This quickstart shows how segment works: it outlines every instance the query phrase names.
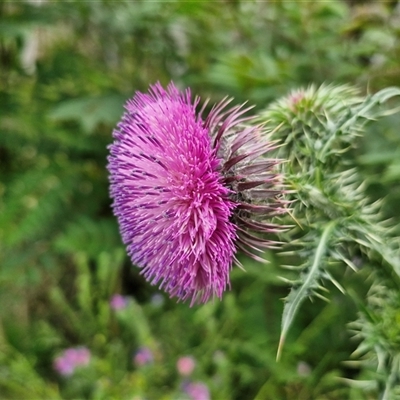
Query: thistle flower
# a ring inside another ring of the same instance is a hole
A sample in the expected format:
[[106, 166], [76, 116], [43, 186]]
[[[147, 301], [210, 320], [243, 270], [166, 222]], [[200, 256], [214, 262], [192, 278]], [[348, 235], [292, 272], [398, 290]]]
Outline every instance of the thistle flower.
[[258, 233], [279, 232], [280, 227], [270, 222], [271, 217], [285, 212], [285, 203], [281, 198], [280, 176], [273, 170], [280, 160], [261, 157], [275, 148], [276, 144], [268, 140], [264, 128], [259, 125], [246, 125], [253, 118], [243, 116], [251, 107], [236, 106], [227, 110], [230, 100], [226, 99], [214, 106], [206, 119], [202, 118], [206, 103], [198, 113], [197, 108], [200, 100], [197, 96], [192, 102], [190, 90], [181, 92], [171, 83], [166, 90], [158, 83], [150, 87], [149, 93], [138, 93], [125, 105], [126, 111], [113, 134], [114, 142], [110, 147], [109, 168], [114, 212], [118, 220], [122, 237], [133, 263], [137, 265], [146, 279], [153, 284], [158, 284], [168, 293], [184, 301], [190, 299], [191, 303], [204, 302], [215, 296], [221, 298], [222, 294], [230, 284], [229, 275], [233, 262], [238, 263], [235, 254], [238, 248], [257, 259], [263, 260], [255, 254], [265, 248], [274, 247], [276, 242], [259, 237]]
[[110, 307], [115, 311], [119, 311], [122, 310], [126, 308], [128, 304], [128, 300], [126, 297], [119, 294], [114, 294], [111, 299], [109, 305], [110, 303]]
[[153, 362], [153, 354], [151, 350], [147, 347], [140, 347], [136, 352], [134, 355], [133, 360], [135, 365], [139, 367], [142, 366], [149, 364]]
[[61, 355], [55, 358], [54, 363], [54, 369], [61, 375], [65, 376], [69, 376], [73, 374], [76, 368], [82, 366], [86, 366], [90, 363], [91, 355], [90, 351], [85, 347], [78, 347], [74, 348], [69, 348], [64, 351]]
[[183, 376], [187, 376], [191, 375], [194, 370], [196, 366], [196, 363], [195, 359], [191, 356], [183, 356], [178, 359], [177, 364], [177, 369], [179, 374]]
[[191, 400], [210, 400], [210, 393], [208, 388], [207, 385], [202, 382], [190, 382], [186, 384], [185, 384], [183, 388], [184, 392], [188, 395]]

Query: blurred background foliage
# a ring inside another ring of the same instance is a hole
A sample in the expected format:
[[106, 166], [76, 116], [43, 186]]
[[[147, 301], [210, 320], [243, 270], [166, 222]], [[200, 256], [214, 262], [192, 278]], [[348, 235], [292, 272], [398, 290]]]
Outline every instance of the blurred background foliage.
[[[357, 345], [346, 325], [356, 319], [357, 309], [352, 300], [332, 287], [328, 303], [318, 300], [302, 309], [288, 337], [281, 361], [275, 361], [283, 302], [289, 288], [277, 276], [286, 276], [278, 254], [266, 254], [271, 262], [267, 267], [243, 258], [246, 273], [236, 268], [232, 273], [232, 290], [219, 302], [191, 308], [160, 296], [157, 289], [146, 283], [126, 257], [110, 207], [106, 159], [112, 130], [122, 113], [124, 100], [158, 80], [165, 85], [171, 80], [214, 102], [229, 94], [239, 103], [248, 100], [259, 109], [295, 88], [327, 82], [350, 83], [372, 93], [386, 86], [400, 85], [400, 3], [393, 1], [336, 1], [322, 2], [284, 1], [264, 2], [233, 0], [183, 1], [6, 1], [0, 1], [0, 397], [6, 399], [195, 399], [186, 389], [187, 379], [206, 384], [213, 399], [376, 399], [378, 392], [348, 384], [349, 379], [364, 378], [366, 367], [348, 362]], [[370, 126], [353, 155], [372, 199], [385, 198], [385, 217], [399, 219], [400, 185], [399, 113]], [[54, 360], [66, 348], [84, 346], [91, 351], [91, 363], [70, 376], [63, 376], [54, 367]], [[371, 285], [367, 271], [345, 273], [342, 282], [346, 288], [364, 297]], [[196, 369], [188, 379], [176, 370], [176, 360], [189, 353], [196, 359]], [[144, 365], [134, 362], [134, 352], [143, 347], [150, 349], [154, 359]], [[119, 310], [111, 307], [110, 300], [117, 292], [126, 296], [127, 304]]]

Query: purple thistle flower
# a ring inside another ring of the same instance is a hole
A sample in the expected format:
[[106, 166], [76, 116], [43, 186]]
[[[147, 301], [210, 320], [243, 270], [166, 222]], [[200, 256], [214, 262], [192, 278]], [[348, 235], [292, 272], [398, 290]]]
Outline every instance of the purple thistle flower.
[[53, 364], [54, 368], [60, 375], [65, 376], [69, 376], [73, 374], [76, 366], [71, 361], [64, 357], [60, 356], [55, 358]]
[[265, 248], [272, 247], [277, 243], [250, 233], [276, 232], [282, 229], [268, 221], [272, 216], [285, 212], [285, 202], [281, 200], [280, 176], [272, 170], [280, 160], [263, 158], [264, 154], [277, 146], [265, 138], [265, 133], [260, 125], [244, 125], [253, 118], [242, 115], [250, 109], [238, 106], [225, 110], [230, 101], [226, 99], [213, 107], [206, 120], [201, 117], [205, 104], [199, 112], [195, 111], [200, 100], [197, 96], [192, 103], [190, 89], [181, 92], [171, 83], [166, 90], [157, 82], [146, 95], [139, 92], [125, 105], [126, 111], [113, 134], [114, 142], [110, 147], [109, 168], [114, 212], [118, 220], [123, 241], [127, 246], [128, 254], [147, 280], [182, 300], [191, 299], [191, 305], [197, 302], [205, 302], [211, 297], [221, 297], [226, 287], [230, 285], [229, 275], [233, 262], [238, 263], [235, 254], [237, 248], [257, 259], [262, 259], [253, 253]]
[[91, 355], [90, 351], [85, 347], [77, 347], [75, 348], [69, 348], [65, 350], [61, 355], [55, 358], [54, 363], [54, 369], [61, 375], [65, 376], [69, 376], [73, 374], [76, 367], [86, 366], [90, 363]]
[[196, 366], [196, 362], [194, 358], [191, 356], [183, 356], [178, 359], [177, 364], [176, 366], [179, 374], [183, 376], [187, 376], [191, 375], [194, 370]]
[[149, 364], [153, 362], [153, 354], [151, 350], [147, 347], [140, 347], [136, 352], [133, 358], [135, 365], [139, 367], [142, 366]]
[[185, 393], [189, 396], [191, 400], [210, 400], [210, 393], [208, 388], [204, 383], [200, 382], [190, 382], [183, 386], [183, 388]]
[[126, 297], [119, 294], [114, 294], [111, 299], [110, 302], [110, 306], [114, 311], [118, 311], [123, 309], [127, 307], [128, 303], [128, 301]]

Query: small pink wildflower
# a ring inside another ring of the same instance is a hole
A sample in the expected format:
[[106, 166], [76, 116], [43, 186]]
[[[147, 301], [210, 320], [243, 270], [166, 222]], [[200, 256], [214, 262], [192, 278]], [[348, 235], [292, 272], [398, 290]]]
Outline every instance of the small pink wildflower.
[[184, 388], [184, 390], [191, 400], [209, 400], [211, 399], [209, 390], [207, 386], [204, 383], [200, 382], [189, 382], [191, 383], [186, 384]]
[[110, 301], [110, 306], [113, 310], [118, 311], [124, 309], [128, 304], [127, 298], [126, 297], [119, 294], [114, 294], [116, 295], [113, 295]]
[[142, 366], [149, 364], [153, 362], [153, 354], [151, 350], [147, 347], [142, 347], [137, 350], [137, 351], [134, 356], [133, 360], [135, 365], [139, 367]]
[[53, 364], [54, 368], [60, 375], [65, 376], [69, 376], [73, 374], [76, 366], [67, 359], [65, 357], [59, 356], [60, 357], [56, 357]]
[[196, 364], [195, 360], [193, 357], [189, 356], [185, 356], [180, 358], [179, 358], [177, 362], [177, 369], [180, 375], [184, 376], [188, 376], [191, 375], [195, 368]]
[[54, 368], [59, 374], [64, 376], [68, 376], [72, 375], [77, 367], [86, 366], [90, 363], [91, 355], [90, 351], [84, 347], [77, 347], [75, 348], [69, 348], [64, 351], [61, 355], [55, 358], [54, 363]]

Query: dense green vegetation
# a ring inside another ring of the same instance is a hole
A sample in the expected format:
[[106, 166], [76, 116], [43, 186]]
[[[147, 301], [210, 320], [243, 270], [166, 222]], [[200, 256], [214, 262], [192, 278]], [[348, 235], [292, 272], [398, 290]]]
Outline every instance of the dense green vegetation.
[[[377, 98], [372, 95], [389, 86], [400, 86], [400, 4], [397, 2], [350, 3], [344, 1], [315, 2], [289, 1], [0, 1], [0, 399], [191, 399], [188, 381], [205, 383], [212, 399], [398, 399], [400, 385], [400, 277], [395, 268], [399, 261], [369, 236], [373, 231], [385, 243], [400, 237], [400, 112], [384, 117], [385, 110], [394, 109], [399, 102], [398, 98], [383, 101], [386, 105], [369, 114], [362, 111], [363, 122], [335, 144], [339, 163], [318, 164], [322, 187], [325, 187], [333, 212], [328, 213], [325, 198], [314, 196], [298, 177], [309, 176], [311, 184], [316, 161], [303, 150], [309, 148], [303, 125], [286, 141], [293, 129], [292, 120], [273, 103], [298, 88], [343, 83], [360, 89], [357, 94], [351, 88], [333, 94], [342, 108], [330, 104], [323, 110], [332, 111], [337, 119], [353, 117], [344, 113], [351, 104], [367, 106]], [[293, 216], [304, 230], [298, 226], [281, 237], [282, 240], [301, 244], [295, 250], [285, 247], [286, 254], [268, 252], [266, 266], [243, 256], [240, 257], [247, 272], [232, 270], [232, 288], [221, 301], [189, 308], [187, 304], [177, 304], [145, 281], [126, 256], [115, 217], [112, 215], [108, 190], [107, 146], [112, 140], [111, 133], [123, 111], [123, 104], [136, 90], [147, 90], [149, 83], [173, 81], [212, 103], [232, 95], [238, 104], [248, 100], [272, 127], [281, 124], [275, 136], [288, 144], [280, 155], [290, 160], [288, 174], [291, 187], [298, 190]], [[362, 220], [364, 231], [344, 227], [331, 249], [325, 272], [317, 277], [330, 292], [323, 293], [329, 302], [313, 297], [311, 302], [306, 298], [296, 310], [279, 362], [276, 362], [284, 301], [296, 279], [308, 270], [292, 271], [281, 267], [287, 264], [309, 268], [304, 263], [313, 253], [305, 244], [317, 239], [338, 209], [358, 223]], [[84, 361], [71, 375], [61, 373], [55, 362], [67, 348], [85, 347], [91, 352], [88, 364]], [[176, 369], [177, 360], [186, 355], [194, 357], [197, 365], [189, 377]], [[348, 179], [323, 186], [324, 179], [352, 168], [357, 172]], [[329, 121], [307, 120], [311, 130], [322, 131]], [[121, 308], [110, 302], [115, 294], [125, 295]], [[138, 349], [150, 349], [150, 359], [137, 359]], [[352, 197], [337, 195], [348, 183]], [[372, 201], [383, 200], [379, 208], [370, 208]], [[344, 294], [332, 282], [339, 282]]]

